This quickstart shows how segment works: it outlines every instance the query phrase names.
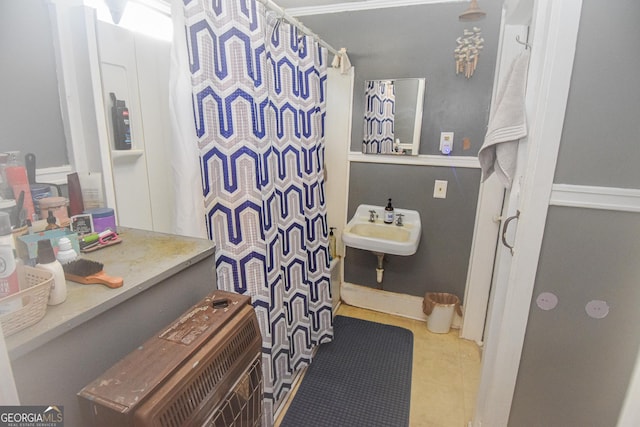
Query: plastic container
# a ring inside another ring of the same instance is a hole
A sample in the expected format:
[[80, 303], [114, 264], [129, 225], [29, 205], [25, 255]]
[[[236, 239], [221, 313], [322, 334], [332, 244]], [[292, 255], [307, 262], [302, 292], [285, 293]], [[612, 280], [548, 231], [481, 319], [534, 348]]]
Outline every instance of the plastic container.
[[35, 211], [26, 169], [24, 166], [6, 166], [5, 171], [6, 178], [9, 185], [13, 191], [14, 199], [18, 200], [22, 192], [24, 192], [23, 207], [26, 212], [26, 218], [33, 220], [35, 219]]
[[44, 184], [31, 184], [30, 187], [32, 198], [34, 204], [36, 216], [37, 214], [40, 219], [41, 215], [39, 201], [42, 199], [52, 197], [50, 185]]
[[67, 227], [70, 221], [68, 215], [67, 206], [68, 202], [66, 198], [62, 197], [47, 197], [39, 200], [40, 214], [41, 218], [48, 218], [48, 212], [51, 211], [57, 220], [57, 224], [61, 227]]
[[99, 233], [107, 229], [110, 229], [115, 232], [117, 231], [116, 228], [114, 210], [110, 208], [94, 208], [96, 209], [85, 210], [85, 214], [92, 214], [92, 221], [94, 229], [94, 232]]
[[38, 240], [38, 257], [36, 267], [51, 272], [53, 275], [53, 281], [48, 300], [48, 305], [57, 305], [65, 301], [67, 296], [67, 289], [65, 275], [61, 264], [55, 257], [54, 251], [49, 239]]
[[455, 295], [447, 293], [437, 293], [431, 292], [425, 294], [423, 305], [423, 312], [428, 315], [427, 322], [427, 327], [430, 332], [437, 333], [448, 333], [451, 327], [455, 312], [462, 316], [459, 298]]

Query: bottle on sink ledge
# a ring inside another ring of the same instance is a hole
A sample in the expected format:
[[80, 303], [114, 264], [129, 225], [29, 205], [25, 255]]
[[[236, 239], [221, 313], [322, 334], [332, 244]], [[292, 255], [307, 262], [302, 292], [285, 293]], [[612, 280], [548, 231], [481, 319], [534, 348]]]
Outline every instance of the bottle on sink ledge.
[[384, 218], [384, 223], [388, 224], [392, 224], [394, 220], [394, 206], [393, 208], [391, 201], [391, 197], [390, 199], [389, 197], [387, 206], [385, 207]]

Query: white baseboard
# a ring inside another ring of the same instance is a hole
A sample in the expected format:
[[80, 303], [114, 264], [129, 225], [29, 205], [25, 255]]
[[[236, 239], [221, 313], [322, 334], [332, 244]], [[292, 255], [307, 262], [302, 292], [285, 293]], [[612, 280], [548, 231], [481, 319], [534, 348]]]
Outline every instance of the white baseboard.
[[426, 320], [426, 316], [422, 310], [422, 306], [423, 298], [409, 295], [396, 293], [343, 282], [340, 291], [342, 301], [349, 305], [368, 309], [418, 320]]
[[[423, 310], [423, 297], [419, 297], [405, 294], [396, 293], [354, 284], [347, 282], [343, 282], [340, 287], [341, 300], [349, 305], [381, 312], [421, 321], [426, 321], [427, 317]], [[455, 312], [451, 328], [456, 329], [461, 328], [463, 319]]]

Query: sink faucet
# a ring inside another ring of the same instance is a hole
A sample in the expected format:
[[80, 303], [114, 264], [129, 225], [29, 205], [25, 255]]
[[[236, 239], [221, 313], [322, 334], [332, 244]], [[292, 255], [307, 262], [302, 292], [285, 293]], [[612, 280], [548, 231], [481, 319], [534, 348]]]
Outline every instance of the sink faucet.
[[375, 210], [369, 210], [370, 215], [369, 220], [369, 222], [375, 222], [376, 218], [377, 220], [378, 215]]
[[400, 213], [396, 215], [396, 225], [399, 226], [403, 226], [403, 216], [405, 215]]

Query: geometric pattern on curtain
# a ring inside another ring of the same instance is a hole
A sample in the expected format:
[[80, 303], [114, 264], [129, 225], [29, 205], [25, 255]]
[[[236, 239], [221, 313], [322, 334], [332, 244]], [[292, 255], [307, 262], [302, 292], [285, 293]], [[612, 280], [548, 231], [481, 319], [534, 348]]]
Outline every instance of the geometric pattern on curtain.
[[362, 149], [362, 153], [374, 153], [387, 154], [394, 152], [394, 133], [395, 99], [395, 89], [393, 81], [367, 81], [365, 91], [364, 135]]
[[264, 6], [253, 0], [184, 1], [185, 27], [192, 76], [194, 116], [200, 154], [203, 191], [209, 236], [216, 244], [217, 288], [250, 295], [261, 327], [264, 383], [264, 425], [272, 425], [274, 413], [287, 395], [296, 371], [310, 363], [315, 345], [332, 340], [333, 335], [324, 175], [324, 127], [326, 96], [326, 49], [291, 25], [265, 13]]

